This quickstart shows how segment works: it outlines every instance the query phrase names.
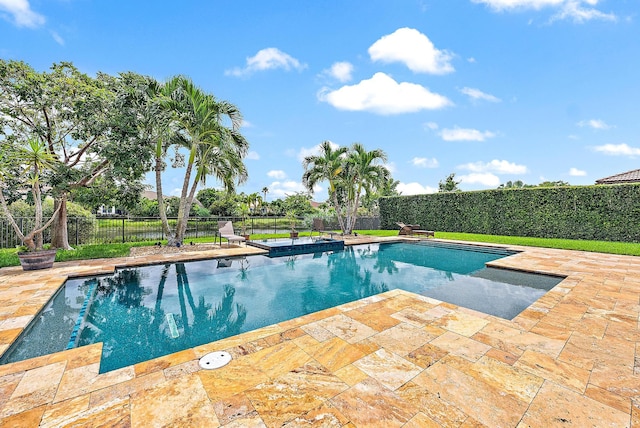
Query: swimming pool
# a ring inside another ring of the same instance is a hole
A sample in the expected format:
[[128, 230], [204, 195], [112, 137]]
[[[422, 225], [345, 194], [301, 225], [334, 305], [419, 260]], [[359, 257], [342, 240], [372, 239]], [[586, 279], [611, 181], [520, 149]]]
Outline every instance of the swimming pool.
[[268, 256], [272, 257], [287, 256], [291, 255], [329, 251], [339, 251], [344, 249], [344, 241], [328, 238], [320, 238], [303, 237], [299, 238], [281, 238], [260, 240], [248, 241], [247, 245], [267, 250], [269, 251]]
[[0, 360], [4, 364], [92, 343], [104, 342], [100, 371], [105, 372], [196, 346], [397, 288], [511, 319], [559, 282], [561, 278], [484, 268], [485, 263], [514, 253], [485, 247], [440, 245], [422, 241], [418, 243], [373, 244], [349, 247], [343, 250], [274, 258], [259, 256], [219, 259], [121, 269], [111, 276], [68, 280]]

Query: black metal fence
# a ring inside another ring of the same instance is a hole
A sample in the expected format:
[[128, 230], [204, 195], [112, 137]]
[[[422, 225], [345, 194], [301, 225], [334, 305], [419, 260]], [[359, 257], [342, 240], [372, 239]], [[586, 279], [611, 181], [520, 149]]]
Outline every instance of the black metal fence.
[[[115, 243], [149, 241], [161, 241], [166, 239], [160, 218], [150, 218], [100, 217], [96, 218], [70, 217], [67, 222], [69, 243], [73, 246], [83, 244]], [[287, 233], [291, 227], [291, 220], [284, 217], [249, 217], [244, 224], [241, 217], [209, 217], [205, 218], [189, 218], [185, 239], [189, 239], [216, 236], [218, 229], [218, 221], [232, 221], [237, 233], [254, 234], [268, 234]], [[22, 244], [10, 223], [6, 219], [0, 218], [0, 248], [11, 248]], [[380, 217], [362, 217], [357, 219], [355, 230], [376, 230], [380, 228]], [[16, 222], [25, 234], [32, 229], [34, 218], [17, 218]], [[295, 222], [295, 228], [299, 231], [310, 231], [312, 223], [311, 219], [298, 218]], [[340, 230], [337, 220], [325, 220], [325, 230]], [[44, 232], [44, 242], [50, 242], [50, 228]], [[173, 228], [177, 221], [175, 217], [168, 220]]]

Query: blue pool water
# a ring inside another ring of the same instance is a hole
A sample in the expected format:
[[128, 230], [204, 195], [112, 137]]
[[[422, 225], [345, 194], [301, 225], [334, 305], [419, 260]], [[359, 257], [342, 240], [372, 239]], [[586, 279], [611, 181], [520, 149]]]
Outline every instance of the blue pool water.
[[335, 239], [302, 237], [302, 238], [285, 239], [283, 238], [248, 241], [247, 245], [267, 250], [269, 251], [268, 256], [273, 257], [287, 256], [291, 255], [329, 251], [340, 251], [344, 249], [344, 241]]
[[7, 363], [98, 342], [104, 342], [100, 372], [105, 372], [345, 303], [397, 288], [406, 290], [509, 319], [515, 316], [559, 282], [561, 278], [528, 274], [483, 267], [487, 262], [512, 254], [501, 250], [489, 251], [474, 247], [444, 246], [424, 241], [420, 243], [374, 244], [348, 247], [343, 250], [275, 258], [260, 256], [210, 260], [122, 269], [111, 276], [68, 280], [11, 348], [0, 359], [0, 363]]

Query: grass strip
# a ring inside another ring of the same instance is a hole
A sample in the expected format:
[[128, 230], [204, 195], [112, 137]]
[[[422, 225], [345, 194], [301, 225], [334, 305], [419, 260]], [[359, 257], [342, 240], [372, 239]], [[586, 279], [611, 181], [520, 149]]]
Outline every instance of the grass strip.
[[[492, 243], [583, 251], [607, 253], [611, 254], [640, 256], [640, 244], [636, 243], [578, 240], [508, 236], [445, 232], [436, 232], [435, 238], [474, 242]], [[145, 241], [145, 242], [81, 245], [71, 250], [59, 250], [56, 256], [56, 261], [66, 261], [105, 258], [125, 257], [129, 255], [131, 247], [154, 245], [155, 241]], [[0, 267], [21, 265], [17, 256], [17, 248], [0, 249]], [[357, 234], [377, 236], [398, 236], [398, 230], [357, 230]], [[289, 237], [288, 232], [278, 234], [254, 234], [250, 237], [254, 240]], [[185, 239], [185, 244], [194, 243], [204, 243], [213, 242], [213, 237]], [[301, 232], [299, 236], [309, 236], [311, 232]], [[165, 245], [166, 241], [161, 241]]]
[[465, 233], [443, 232], [436, 232], [435, 238], [475, 242], [494, 243], [549, 248], [605, 253], [623, 255], [632, 255], [636, 256], [640, 255], [640, 244], [636, 243], [565, 239], [547, 238], [525, 237], [490, 235]]

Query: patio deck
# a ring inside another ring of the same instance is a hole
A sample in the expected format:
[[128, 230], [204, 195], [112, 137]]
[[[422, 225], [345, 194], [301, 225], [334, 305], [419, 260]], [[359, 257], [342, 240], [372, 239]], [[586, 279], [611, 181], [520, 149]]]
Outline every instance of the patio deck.
[[[57, 427], [67, 426], [310, 427], [429, 427], [443, 426], [480, 427], [510, 427], [591, 426], [640, 427], [640, 258], [571, 251], [507, 246], [524, 252], [495, 261], [490, 265], [567, 276], [567, 278], [513, 320], [509, 321], [399, 290], [392, 291], [111, 372], [98, 374], [101, 343], [0, 367], [0, 426]], [[6, 349], [69, 274], [105, 274], [120, 266], [244, 254], [260, 251], [246, 246], [164, 256], [148, 256], [60, 263], [50, 270], [25, 273], [19, 268], [0, 269], [0, 353]], [[213, 350], [226, 350], [234, 356], [232, 362], [219, 370], [200, 371], [198, 358]], [[357, 243], [376, 240], [360, 236]]]

